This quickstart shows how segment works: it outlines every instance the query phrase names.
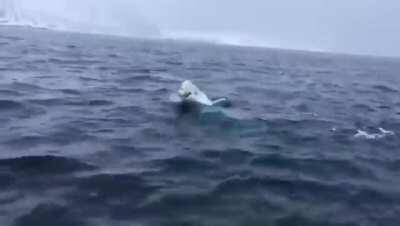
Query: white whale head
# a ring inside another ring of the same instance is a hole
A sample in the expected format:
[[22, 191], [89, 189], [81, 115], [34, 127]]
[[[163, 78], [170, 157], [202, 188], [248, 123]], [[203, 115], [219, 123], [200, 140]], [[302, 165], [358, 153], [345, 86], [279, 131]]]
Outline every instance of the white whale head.
[[194, 102], [209, 106], [213, 105], [213, 103], [207, 96], [204, 92], [203, 92], [195, 85], [189, 80], [187, 80], [182, 83], [178, 93], [181, 98], [186, 101]]

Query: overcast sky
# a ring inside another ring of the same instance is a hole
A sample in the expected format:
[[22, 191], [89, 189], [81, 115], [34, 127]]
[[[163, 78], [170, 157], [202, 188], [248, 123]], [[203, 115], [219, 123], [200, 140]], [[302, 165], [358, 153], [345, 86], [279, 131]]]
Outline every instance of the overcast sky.
[[351, 53], [400, 56], [400, 0], [337, 0], [333, 1], [321, 0], [305, 0], [299, 1], [287, 0], [156, 0], [30, 0], [20, 0], [33, 8], [63, 14], [67, 17], [77, 17], [91, 14], [91, 19], [98, 17], [99, 22], [118, 16], [123, 20], [138, 20], [140, 14], [140, 22], [152, 24], [160, 29], [162, 33], [178, 36], [187, 36], [211, 39], [238, 44], [260, 45], [274, 47], [342, 52]]

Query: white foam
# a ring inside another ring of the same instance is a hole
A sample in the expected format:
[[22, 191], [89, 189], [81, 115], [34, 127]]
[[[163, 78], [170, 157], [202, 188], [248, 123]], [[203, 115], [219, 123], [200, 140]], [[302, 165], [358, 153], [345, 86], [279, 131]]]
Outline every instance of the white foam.
[[395, 135], [396, 134], [392, 131], [389, 131], [382, 128], [379, 128], [379, 131], [383, 134], [391, 136]]
[[361, 130], [357, 130], [357, 133], [353, 136], [356, 138], [360, 138], [372, 140], [380, 139], [384, 138], [388, 136], [393, 136], [396, 134], [392, 131], [389, 131], [382, 128], [379, 128], [380, 133], [369, 133], [365, 131]]

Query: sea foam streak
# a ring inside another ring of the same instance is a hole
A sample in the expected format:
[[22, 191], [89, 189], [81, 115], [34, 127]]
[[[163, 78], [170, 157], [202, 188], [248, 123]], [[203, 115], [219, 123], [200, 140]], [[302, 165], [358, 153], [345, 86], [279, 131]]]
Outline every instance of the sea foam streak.
[[378, 129], [380, 133], [369, 133], [365, 131], [361, 130], [357, 130], [357, 133], [353, 136], [356, 138], [360, 138], [371, 139], [380, 139], [384, 138], [388, 136], [393, 136], [396, 134], [392, 131], [389, 131], [382, 128], [380, 128]]

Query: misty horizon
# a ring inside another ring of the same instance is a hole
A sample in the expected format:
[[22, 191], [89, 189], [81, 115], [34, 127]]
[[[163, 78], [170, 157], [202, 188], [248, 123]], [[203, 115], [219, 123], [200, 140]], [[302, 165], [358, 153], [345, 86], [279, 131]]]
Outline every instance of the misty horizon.
[[[24, 0], [13, 0], [17, 6], [19, 16], [29, 14], [29, 18], [44, 27], [62, 27], [66, 30], [99, 33], [137, 37], [153, 37], [207, 41], [224, 44], [303, 50], [315, 50], [319, 51], [386, 56], [400, 56], [400, 47], [396, 45], [400, 37], [400, 26], [397, 22], [400, 18], [396, 13], [400, 10], [400, 3], [393, 0], [385, 1], [385, 5], [375, 0], [366, 0], [326, 2], [311, 0], [299, 2], [292, 2], [287, 0], [278, 2], [255, 0], [248, 2], [240, 1], [232, 2], [225, 0], [216, 2], [210, 0], [202, 1], [188, 0], [190, 1], [168, 0], [149, 1], [139, 0], [132, 1], [120, 0], [111, 2], [87, 0], [82, 2], [62, 0], [55, 1], [43, 0], [34, 1]], [[12, 0], [2, 0], [3, 4]], [[50, 15], [59, 19], [54, 21]]]

